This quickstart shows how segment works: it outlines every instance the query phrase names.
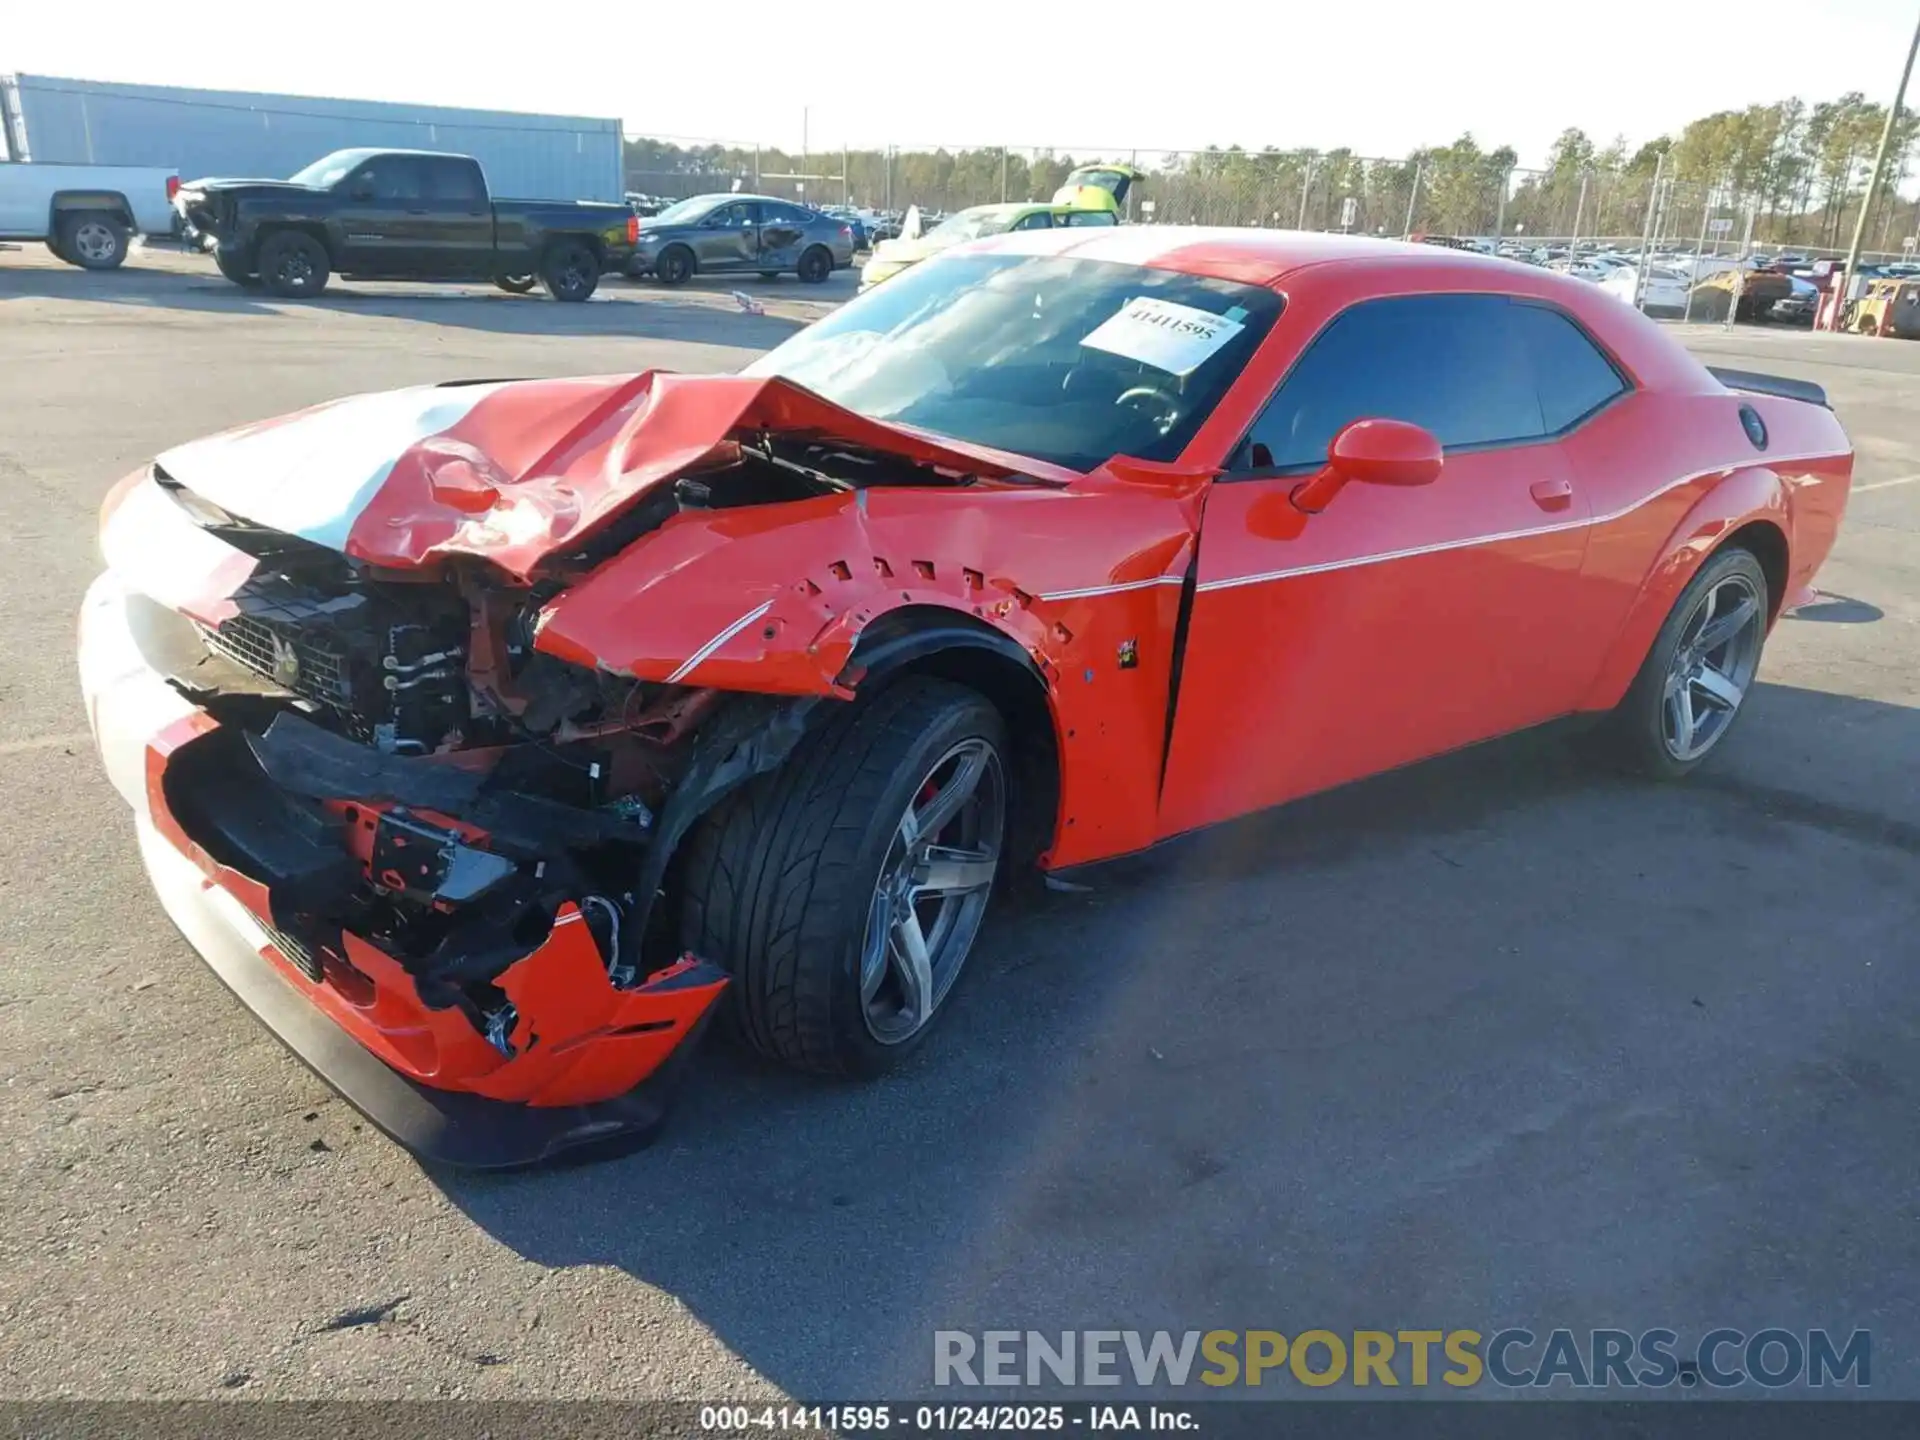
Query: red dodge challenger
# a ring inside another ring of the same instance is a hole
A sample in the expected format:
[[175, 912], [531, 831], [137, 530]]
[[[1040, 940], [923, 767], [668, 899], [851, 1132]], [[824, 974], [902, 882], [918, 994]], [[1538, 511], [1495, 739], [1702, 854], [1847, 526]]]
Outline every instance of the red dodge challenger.
[[446, 1162], [501, 1166], [648, 1136], [702, 1024], [722, 1005], [756, 1048], [808, 1071], [872, 1075], [922, 1042], [961, 973], [993, 888], [1014, 866], [1061, 872], [1477, 741], [1580, 713], [1603, 717], [1621, 757], [1658, 776], [1682, 776], [1720, 745], [1750, 692], [1765, 636], [1830, 552], [1850, 485], [1852, 449], [1815, 385], [1704, 368], [1655, 325], [1584, 282], [1463, 252], [1320, 235], [1141, 227], [1020, 233], [949, 252], [837, 311], [736, 376], [635, 375], [450, 384], [348, 398], [171, 449], [115, 487], [102, 513], [107, 569], [85, 599], [79, 657], [91, 726], [168, 914], [229, 986], [303, 1059], [403, 1144]]

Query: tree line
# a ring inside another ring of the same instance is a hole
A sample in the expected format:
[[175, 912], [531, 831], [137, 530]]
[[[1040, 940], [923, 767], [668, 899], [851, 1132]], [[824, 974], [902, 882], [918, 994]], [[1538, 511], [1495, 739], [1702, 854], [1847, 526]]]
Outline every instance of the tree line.
[[[1298, 226], [1396, 235], [1422, 232], [1505, 237], [1637, 237], [1649, 231], [1668, 241], [1738, 243], [1750, 232], [1755, 245], [1839, 249], [1849, 238], [1887, 111], [1854, 92], [1814, 104], [1795, 98], [1702, 116], [1672, 134], [1630, 148], [1623, 136], [1602, 144], [1577, 127], [1560, 133], [1542, 169], [1520, 169], [1512, 146], [1485, 148], [1469, 133], [1442, 147], [1423, 147], [1400, 159], [1360, 157], [1351, 151], [1249, 150], [1236, 145], [1181, 153], [1115, 152], [1085, 155], [993, 147], [831, 151], [803, 156], [772, 148], [630, 139], [625, 155], [628, 189], [671, 197], [733, 187], [827, 203], [948, 211], [983, 202], [1048, 198], [1078, 163], [1125, 160], [1148, 172], [1132, 203], [1135, 222]], [[1868, 249], [1891, 251], [1920, 229], [1920, 202], [1900, 196], [1913, 164], [1920, 119], [1904, 108], [1895, 133], [1888, 183], [1867, 238]]]

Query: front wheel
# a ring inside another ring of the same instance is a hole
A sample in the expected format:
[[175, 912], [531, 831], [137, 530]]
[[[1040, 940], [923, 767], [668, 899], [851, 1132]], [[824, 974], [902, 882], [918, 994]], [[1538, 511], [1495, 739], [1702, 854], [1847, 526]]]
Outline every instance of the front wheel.
[[561, 242], [549, 248], [540, 265], [539, 279], [554, 300], [566, 302], [581, 302], [587, 300], [597, 288], [600, 272], [598, 258], [590, 247], [581, 242]]
[[272, 294], [285, 298], [311, 298], [321, 293], [328, 281], [330, 270], [326, 249], [312, 236], [299, 231], [283, 231], [270, 235], [261, 245], [258, 256], [258, 271], [261, 282]]
[[756, 1050], [801, 1069], [826, 1074], [874, 1075], [895, 1067], [923, 1041], [962, 972], [984, 915], [1003, 853], [1009, 800], [1004, 726], [997, 710], [976, 691], [942, 680], [909, 678], [853, 705], [805, 738], [783, 767], [746, 785], [704, 821], [689, 847], [682, 912], [685, 945], [731, 972], [730, 1003], [741, 1034]]
[[1680, 594], [1624, 699], [1609, 719], [1616, 755], [1633, 769], [1658, 779], [1676, 779], [1689, 773], [1717, 749], [1740, 714], [1758, 668], [1770, 611], [1769, 587], [1763, 569], [1751, 551], [1733, 547], [1711, 557]]
[[676, 287], [685, 284], [694, 273], [695, 265], [693, 254], [686, 246], [672, 245], [661, 252], [654, 264], [654, 275], [663, 286]]
[[815, 246], [804, 253], [800, 258], [797, 269], [799, 279], [804, 282], [814, 284], [824, 283], [829, 277], [832, 269], [832, 255], [823, 247]]

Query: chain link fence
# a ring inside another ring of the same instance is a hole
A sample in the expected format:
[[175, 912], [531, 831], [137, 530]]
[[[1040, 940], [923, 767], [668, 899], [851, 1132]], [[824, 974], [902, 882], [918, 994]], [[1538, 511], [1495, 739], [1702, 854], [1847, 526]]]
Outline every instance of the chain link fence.
[[[1502, 155], [1441, 151], [1394, 159], [1305, 151], [1168, 151], [900, 144], [877, 149], [792, 152], [751, 143], [628, 136], [627, 190], [661, 201], [720, 191], [752, 192], [824, 205], [842, 204], [897, 214], [914, 204], [932, 218], [979, 204], [1049, 199], [1077, 165], [1122, 162], [1144, 173], [1127, 200], [1130, 223], [1294, 228], [1398, 238], [1451, 237], [1531, 258], [1561, 258], [1556, 252], [1656, 249], [1664, 253], [1734, 256], [1751, 252], [1838, 255], [1851, 231], [1853, 208], [1785, 213], [1729, 191], [1663, 174], [1663, 168], [1538, 170], [1510, 166]], [[1920, 226], [1920, 202], [1895, 198], [1883, 205], [1868, 235], [1868, 258], [1898, 260]]]

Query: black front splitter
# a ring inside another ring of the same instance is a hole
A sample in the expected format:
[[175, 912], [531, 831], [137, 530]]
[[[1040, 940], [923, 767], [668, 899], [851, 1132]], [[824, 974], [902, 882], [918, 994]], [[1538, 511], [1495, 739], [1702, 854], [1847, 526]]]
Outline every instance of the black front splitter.
[[218, 906], [199, 871], [144, 820], [138, 825], [142, 856], [164, 908], [180, 932], [227, 987], [300, 1060], [387, 1135], [425, 1161], [466, 1169], [511, 1169], [605, 1158], [645, 1147], [660, 1131], [686, 1055], [693, 1050], [698, 1035], [689, 1036], [663, 1070], [637, 1088], [611, 1100], [569, 1107], [534, 1107], [424, 1086], [395, 1071], [334, 1024], [289, 981]]

